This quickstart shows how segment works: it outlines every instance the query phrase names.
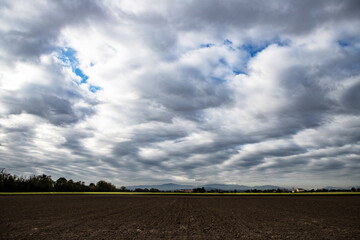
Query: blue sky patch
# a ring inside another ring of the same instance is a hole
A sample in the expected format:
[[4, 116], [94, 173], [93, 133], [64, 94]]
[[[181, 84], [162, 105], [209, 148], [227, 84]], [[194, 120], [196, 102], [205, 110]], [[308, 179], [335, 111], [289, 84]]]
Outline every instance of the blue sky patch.
[[246, 72], [240, 70], [235, 68], [234, 70], [233, 68], [233, 73], [236, 75], [241, 75], [239, 74], [248, 75]]
[[98, 91], [99, 90], [101, 90], [101, 87], [93, 85], [90, 85], [89, 88], [90, 91], [94, 93]]
[[339, 40], [338, 43], [341, 47], [347, 47], [351, 45], [349, 41], [345, 40]]
[[206, 44], [202, 44], [201, 43], [200, 48], [209, 48], [214, 46], [216, 45], [212, 43], [208, 43]]
[[73, 66], [77, 66], [79, 64], [77, 58], [75, 57], [76, 51], [74, 49], [70, 48], [62, 48], [61, 51], [60, 56], [58, 58], [65, 64], [72, 67]]
[[58, 57], [66, 66], [71, 67], [72, 71], [78, 76], [82, 79], [81, 80], [80, 84], [85, 83], [87, 83], [88, 77], [88, 76], [84, 74], [82, 70], [77, 66], [79, 66], [79, 62], [75, 55], [76, 55], [76, 51], [74, 49], [70, 48], [63, 48], [62, 50], [61, 48], [61, 53], [59, 57]]
[[[79, 68], [79, 62], [75, 55], [76, 55], [76, 51], [74, 49], [70, 48], [66, 47], [68, 48], [62, 48], [60, 51], [60, 56], [58, 56], [58, 60], [59, 58], [66, 66], [71, 68], [74, 73], [81, 78], [81, 80], [79, 84], [83, 84], [88, 82], [86, 81], [90, 78]], [[102, 88], [92, 85], [90, 85], [89, 88], [90, 91], [94, 93]], [[94, 66], [94, 64], [90, 62], [90, 66]]]
[[222, 64], [231, 69], [232, 72], [236, 75], [243, 74], [248, 75], [247, 73], [243, 71], [236, 67], [235, 68], [231, 68], [233, 67], [229, 65], [225, 58], [221, 58], [218, 60], [220, 64]]
[[250, 57], [254, 57], [260, 52], [269, 46], [269, 44], [261, 45], [245, 44], [240, 47], [241, 50], [244, 50], [249, 53]]
[[235, 51], [235, 50], [232, 45], [233, 43], [233, 42], [227, 39], [224, 40], [224, 45], [228, 47], [229, 50]]
[[232, 41], [231, 41], [227, 39], [224, 40], [224, 45], [232, 45]]
[[241, 46], [238, 49], [247, 51], [249, 53], [250, 57], [254, 57], [260, 52], [267, 48], [269, 46], [273, 44], [275, 44], [279, 46], [287, 46], [291, 43], [290, 42], [289, 40], [282, 40], [277, 39], [270, 41], [266, 41], [265, 43], [259, 44], [248, 43]]
[[336, 42], [340, 47], [347, 51], [350, 51], [354, 53], [358, 53], [360, 52], [360, 48], [356, 43], [360, 42], [359, 41], [359, 39], [357, 39], [354, 37], [349, 37], [341, 39]]
[[76, 68], [74, 72], [77, 76], [81, 77], [82, 81], [81, 79], [81, 83], [87, 83], [88, 76], [83, 73], [81, 69], [77, 68]]

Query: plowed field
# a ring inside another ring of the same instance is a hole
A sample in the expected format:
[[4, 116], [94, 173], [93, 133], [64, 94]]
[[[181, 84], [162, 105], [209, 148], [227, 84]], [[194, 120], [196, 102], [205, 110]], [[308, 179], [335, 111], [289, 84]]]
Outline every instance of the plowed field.
[[40, 195], [35, 196], [23, 195], [17, 196], [0, 196], [0, 239], [162, 239], [308, 239], [360, 239], [360, 196], [170, 196], [136, 195]]

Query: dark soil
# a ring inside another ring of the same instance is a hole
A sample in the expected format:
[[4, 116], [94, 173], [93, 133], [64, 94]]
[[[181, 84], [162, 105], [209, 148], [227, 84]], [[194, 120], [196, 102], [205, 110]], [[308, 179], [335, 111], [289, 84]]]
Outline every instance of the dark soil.
[[20, 195], [16, 196], [0, 196], [0, 239], [162, 239], [299, 239], [360, 239], [360, 196], [212, 196], [197, 196], [109, 195]]

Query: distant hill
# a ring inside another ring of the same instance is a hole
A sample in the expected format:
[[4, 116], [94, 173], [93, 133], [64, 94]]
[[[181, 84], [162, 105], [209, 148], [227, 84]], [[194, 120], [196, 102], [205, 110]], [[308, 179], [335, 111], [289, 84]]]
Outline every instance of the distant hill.
[[333, 190], [350, 190], [352, 188], [356, 188], [354, 189], [360, 188], [360, 186], [343, 187], [335, 187], [331, 186], [327, 186], [322, 189]]
[[243, 185], [239, 185], [225, 184], [208, 184], [203, 187], [208, 191], [213, 190], [217, 190], [232, 191], [236, 189], [238, 191], [242, 190], [243, 191], [250, 189], [251, 189], [251, 187]]
[[206, 184], [208, 185], [204, 185], [204, 188], [209, 191], [210, 190], [218, 190], [231, 191], [235, 190], [240, 191], [244, 191], [252, 189], [262, 190], [275, 189], [282, 188], [282, 187], [271, 185], [252, 186], [240, 185], [222, 184]]
[[145, 188], [149, 189], [154, 188], [161, 190], [159, 191], [172, 191], [180, 189], [192, 189], [196, 188], [196, 186], [188, 185], [183, 185], [171, 183], [166, 183], [168, 184], [156, 185], [143, 185], [129, 186], [125, 187], [130, 190], [136, 190], [134, 189], [139, 188], [143, 189]]
[[239, 191], [244, 191], [252, 189], [263, 190], [274, 189], [283, 188], [281, 187], [272, 185], [252, 186], [254, 187], [244, 185], [224, 184], [208, 184], [200, 186], [188, 185], [184, 185], [172, 183], [166, 183], [168, 184], [156, 185], [143, 185], [127, 186], [127, 189], [132, 190], [136, 190], [134, 189], [139, 188], [143, 189], [145, 188], [149, 189], [154, 188], [161, 190], [159, 191], [172, 191], [182, 189], [192, 189], [200, 187], [204, 187], [207, 191], [215, 190], [232, 191], [234, 190]]

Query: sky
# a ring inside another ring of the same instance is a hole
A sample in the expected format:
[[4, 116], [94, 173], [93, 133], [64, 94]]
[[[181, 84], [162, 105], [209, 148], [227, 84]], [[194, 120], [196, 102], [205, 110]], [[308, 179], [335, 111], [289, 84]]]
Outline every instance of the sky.
[[0, 167], [19, 176], [46, 174], [55, 179], [62, 177], [88, 183], [106, 179], [117, 186], [125, 185], [174, 183], [199, 185], [211, 183], [254, 185], [270, 184], [289, 187], [359, 186], [360, 179], [360, 2], [356, 0], [296, 1], [271, 0], [235, 1], [230, 0], [166, 1], [162, 0], [126, 1], [51, 1], [1, 0], [0, 5]]

